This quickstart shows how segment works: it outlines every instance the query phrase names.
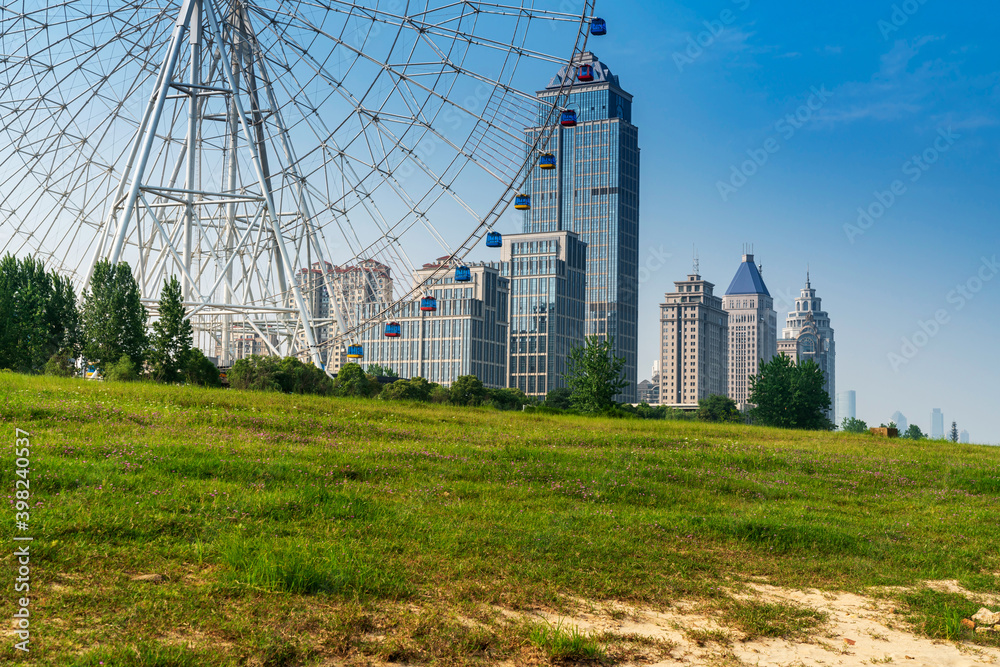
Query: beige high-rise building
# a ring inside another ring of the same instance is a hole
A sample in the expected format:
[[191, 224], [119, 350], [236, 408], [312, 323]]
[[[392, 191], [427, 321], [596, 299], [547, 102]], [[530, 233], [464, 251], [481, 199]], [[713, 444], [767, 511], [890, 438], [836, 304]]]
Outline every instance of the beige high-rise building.
[[[309, 269], [300, 269], [297, 278], [305, 299], [314, 317], [323, 320], [333, 321], [335, 313], [331, 308], [327, 284], [332, 285], [337, 305], [347, 327], [357, 325], [360, 308], [367, 304], [384, 304], [392, 301], [393, 285], [390, 267], [374, 260], [362, 260], [355, 265], [337, 266], [325, 261], [325, 275], [318, 261]], [[321, 357], [329, 371], [336, 373], [347, 360], [345, 346], [322, 345], [330, 336], [332, 327], [328, 324], [322, 324], [314, 332], [317, 343], [321, 345]]]
[[726, 395], [728, 382], [727, 366], [728, 350], [728, 314], [722, 309], [722, 299], [713, 295], [714, 286], [695, 273], [687, 276], [687, 280], [675, 282], [675, 292], [665, 294], [665, 303], [661, 304], [661, 355], [659, 365], [659, 405], [678, 406], [698, 405], [699, 399], [715, 394]]
[[[501, 388], [507, 386], [508, 345], [509, 279], [501, 276], [498, 268], [485, 264], [469, 264], [469, 281], [456, 281], [454, 268], [431, 280], [432, 276], [448, 258], [443, 257], [413, 273], [416, 284], [430, 279], [422, 295], [436, 299], [435, 311], [422, 311], [422, 298], [404, 301], [392, 318], [362, 332], [360, 340], [364, 351], [364, 365], [376, 364], [393, 369], [403, 378], [419, 376], [448, 387], [460, 376], [474, 374], [486, 387]], [[375, 318], [382, 305], [373, 303], [362, 306], [361, 313], [365, 319]], [[385, 337], [385, 324], [399, 324], [398, 337]]]
[[773, 307], [773, 300], [768, 291], [752, 254], [744, 254], [740, 265], [723, 299], [723, 308], [729, 315], [729, 350], [728, 395], [742, 408], [749, 404], [750, 378], [758, 373], [761, 362], [768, 363], [777, 353], [777, 317]]
[[[824, 373], [825, 384], [824, 388], [831, 398], [831, 407], [827, 411], [827, 417], [832, 420], [835, 418], [833, 400], [836, 395], [835, 372], [835, 347], [834, 334], [828, 313], [822, 310], [821, 300], [812, 287], [807, 273], [806, 283], [795, 303], [795, 310], [788, 314], [781, 338], [777, 344], [779, 353], [783, 353], [797, 363], [812, 359]], [[908, 427], [905, 418], [898, 410], [893, 416], [901, 433]]]

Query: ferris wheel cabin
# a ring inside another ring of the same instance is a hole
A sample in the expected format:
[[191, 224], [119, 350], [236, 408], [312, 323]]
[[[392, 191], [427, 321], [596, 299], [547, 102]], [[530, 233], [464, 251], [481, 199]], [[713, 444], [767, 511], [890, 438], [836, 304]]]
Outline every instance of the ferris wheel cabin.
[[385, 325], [384, 336], [388, 338], [395, 338], [400, 337], [401, 333], [401, 325], [397, 322], [392, 322]]
[[420, 302], [420, 310], [424, 312], [432, 312], [437, 311], [436, 298], [429, 296], [424, 296]]
[[502, 237], [501, 233], [495, 231], [491, 231], [487, 233], [485, 243], [487, 247], [492, 248], [498, 248], [502, 247]]
[[606, 21], [601, 18], [594, 18], [591, 23], [590, 31], [592, 35], [597, 36], [603, 36], [607, 34], [607, 30]]
[[593, 66], [589, 64], [583, 64], [578, 67], [577, 74], [577, 80], [584, 82], [589, 82], [594, 80], [594, 73]]
[[471, 272], [468, 266], [463, 265], [456, 268], [455, 274], [454, 278], [456, 282], [469, 282], [471, 279]]
[[530, 210], [531, 204], [530, 196], [525, 194], [520, 194], [515, 197], [514, 209], [519, 210]]
[[554, 155], [550, 153], [545, 153], [540, 157], [539, 167], [544, 170], [551, 170], [556, 168], [556, 163]]
[[577, 124], [577, 116], [575, 110], [566, 110], [562, 112], [561, 117], [560, 124], [564, 127], [575, 127]]

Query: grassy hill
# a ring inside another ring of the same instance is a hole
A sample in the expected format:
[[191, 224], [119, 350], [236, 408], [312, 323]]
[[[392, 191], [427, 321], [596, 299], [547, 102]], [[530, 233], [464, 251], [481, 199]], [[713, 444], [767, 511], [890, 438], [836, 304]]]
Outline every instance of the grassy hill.
[[[518, 611], [609, 599], [660, 608], [688, 600], [749, 633], [784, 634], [822, 621], [805, 610], [753, 603], [732, 594], [748, 581], [853, 592], [951, 578], [972, 592], [1000, 590], [1000, 502], [1000, 448], [734, 426], [539, 415], [425, 405], [0, 375], [0, 419], [6, 441], [0, 475], [10, 506], [4, 532], [32, 536], [31, 664], [237, 665], [366, 664], [368, 660], [454, 664], [516, 660], [528, 649], [536, 660], [603, 654], [605, 663], [627, 658], [625, 639], [584, 637], [519, 620]], [[958, 621], [978, 607], [960, 595], [910, 588], [895, 595], [909, 620], [931, 636], [963, 637]], [[31, 518], [28, 532], [13, 531], [15, 427], [32, 433]], [[8, 547], [2, 561], [5, 608], [12, 612], [14, 559]], [[993, 636], [966, 634], [969, 640], [997, 644]], [[6, 640], [0, 655], [23, 658]]]

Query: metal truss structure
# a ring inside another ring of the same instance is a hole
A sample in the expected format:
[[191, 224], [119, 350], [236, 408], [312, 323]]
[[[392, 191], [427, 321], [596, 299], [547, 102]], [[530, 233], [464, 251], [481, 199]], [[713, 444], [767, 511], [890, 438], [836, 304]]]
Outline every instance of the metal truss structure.
[[[6, 0], [0, 8], [0, 125], [0, 244], [5, 252], [35, 254], [85, 287], [98, 260], [129, 261], [147, 305], [154, 310], [165, 278], [177, 276], [202, 345], [214, 344], [223, 362], [232, 354], [234, 335], [256, 334], [276, 353], [297, 355], [324, 364], [323, 350], [351, 341], [365, 328], [377, 325], [436, 276], [414, 281], [414, 254], [448, 256], [440, 271], [463, 259], [504, 214], [550, 137], [526, 144], [524, 127], [553, 126], [565, 95], [541, 105], [533, 92], [515, 84], [544, 78], [585, 49], [594, 0], [573, 3], [579, 12], [553, 11], [550, 2], [439, 2], [300, 0], [67, 0], [56, 4]], [[390, 270], [395, 284], [380, 317], [365, 321], [337, 300], [337, 266], [360, 266], [373, 261]], [[316, 266], [317, 281], [302, 280]]]

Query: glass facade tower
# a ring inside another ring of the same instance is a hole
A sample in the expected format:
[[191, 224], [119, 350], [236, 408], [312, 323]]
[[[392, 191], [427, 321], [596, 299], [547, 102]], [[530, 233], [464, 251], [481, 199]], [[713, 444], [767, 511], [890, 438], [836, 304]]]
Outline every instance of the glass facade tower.
[[570, 348], [584, 344], [586, 246], [576, 233], [563, 231], [504, 236], [501, 265], [504, 276], [510, 278], [510, 305], [509, 386], [519, 388], [528, 395], [543, 396], [550, 390], [567, 386], [565, 378]]
[[[462, 375], [476, 375], [486, 387], [503, 388], [507, 386], [508, 299], [509, 279], [501, 277], [498, 267], [471, 264], [469, 282], [456, 282], [453, 270], [429, 283], [424, 295], [436, 298], [436, 312], [422, 312], [420, 298], [404, 302], [393, 320], [400, 325], [400, 337], [390, 338], [384, 337], [384, 325], [370, 328], [363, 333], [361, 340], [364, 350], [364, 365], [377, 364], [393, 369], [403, 378], [419, 376], [447, 387]], [[415, 279], [421, 281], [430, 277], [440, 264], [432, 263], [415, 272]], [[378, 304], [360, 305], [362, 318], [373, 318], [382, 306]]]
[[[550, 143], [542, 149], [556, 157], [556, 168], [544, 170], [537, 166], [526, 178], [526, 192], [531, 195], [531, 207], [524, 224], [524, 233], [567, 231], [576, 232], [587, 245], [586, 296], [586, 336], [614, 337], [617, 356], [625, 357], [627, 386], [617, 399], [632, 403], [636, 402], [637, 381], [638, 242], [639, 238], [639, 152], [636, 127], [631, 122], [632, 96], [621, 88], [617, 77], [591, 53], [585, 52], [575, 59], [572, 66], [561, 68], [544, 90], [539, 91], [539, 123], [545, 122], [553, 97], [557, 97], [564, 80], [569, 76], [572, 86], [566, 108], [576, 112], [577, 122], [574, 127], [558, 127]], [[593, 68], [593, 81], [577, 81], [577, 68], [585, 63]], [[542, 128], [525, 129], [527, 141], [532, 145]]]

